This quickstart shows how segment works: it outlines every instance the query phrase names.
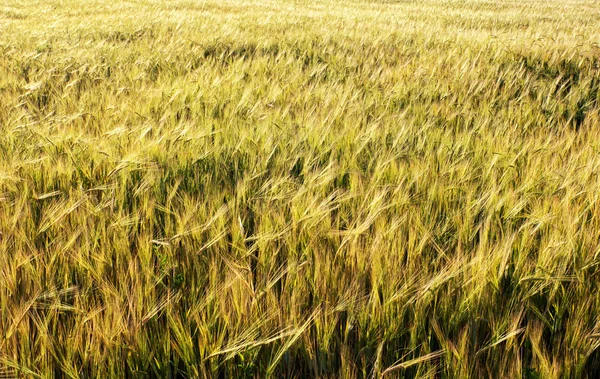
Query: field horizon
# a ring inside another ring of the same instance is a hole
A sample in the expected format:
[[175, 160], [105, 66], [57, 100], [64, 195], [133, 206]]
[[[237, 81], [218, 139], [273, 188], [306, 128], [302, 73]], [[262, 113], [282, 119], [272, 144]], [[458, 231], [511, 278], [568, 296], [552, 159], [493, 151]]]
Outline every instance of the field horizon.
[[595, 0], [544, 1], [432, 0], [419, 1], [127, 0], [5, 0], [0, 7], [0, 378], [528, 378], [597, 378], [600, 372], [600, 10]]

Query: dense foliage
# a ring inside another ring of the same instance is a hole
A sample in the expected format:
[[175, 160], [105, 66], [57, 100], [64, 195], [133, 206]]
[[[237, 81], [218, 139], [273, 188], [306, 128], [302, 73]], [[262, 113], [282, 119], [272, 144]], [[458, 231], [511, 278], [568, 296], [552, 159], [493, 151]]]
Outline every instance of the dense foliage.
[[600, 102], [600, 15], [597, 1], [404, 1], [400, 2], [259, 0], [7, 1], [0, 8], [0, 377], [309, 377], [550, 378], [597, 377], [600, 371]]

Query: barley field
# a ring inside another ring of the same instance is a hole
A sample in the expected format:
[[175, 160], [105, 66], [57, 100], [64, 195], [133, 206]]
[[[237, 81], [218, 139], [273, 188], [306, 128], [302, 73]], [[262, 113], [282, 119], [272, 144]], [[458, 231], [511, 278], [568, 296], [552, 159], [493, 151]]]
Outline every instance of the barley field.
[[600, 5], [597, 0], [430, 0], [418, 1], [318, 0], [4, 0], [0, 6], [0, 378], [597, 378], [600, 374]]

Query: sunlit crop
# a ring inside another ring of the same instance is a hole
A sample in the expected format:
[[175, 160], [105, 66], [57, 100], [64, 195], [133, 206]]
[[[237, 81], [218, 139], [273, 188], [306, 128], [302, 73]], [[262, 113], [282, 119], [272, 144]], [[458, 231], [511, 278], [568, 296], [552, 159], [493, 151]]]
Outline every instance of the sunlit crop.
[[4, 0], [0, 6], [0, 377], [47, 378], [203, 377], [208, 378], [415, 378], [597, 378], [600, 372], [600, 7], [596, 0], [493, 1], [475, 0], [375, 1], [235, 0]]

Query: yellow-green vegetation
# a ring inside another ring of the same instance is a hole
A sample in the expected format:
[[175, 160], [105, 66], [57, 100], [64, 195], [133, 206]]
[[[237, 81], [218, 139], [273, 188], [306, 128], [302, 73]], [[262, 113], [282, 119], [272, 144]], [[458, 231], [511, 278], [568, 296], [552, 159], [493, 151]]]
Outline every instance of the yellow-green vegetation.
[[2, 0], [0, 16], [0, 377], [54, 378], [195, 377], [249, 378], [282, 377], [570, 378], [599, 376], [600, 368], [600, 13], [597, 0], [462, 1], [148, 0]]

